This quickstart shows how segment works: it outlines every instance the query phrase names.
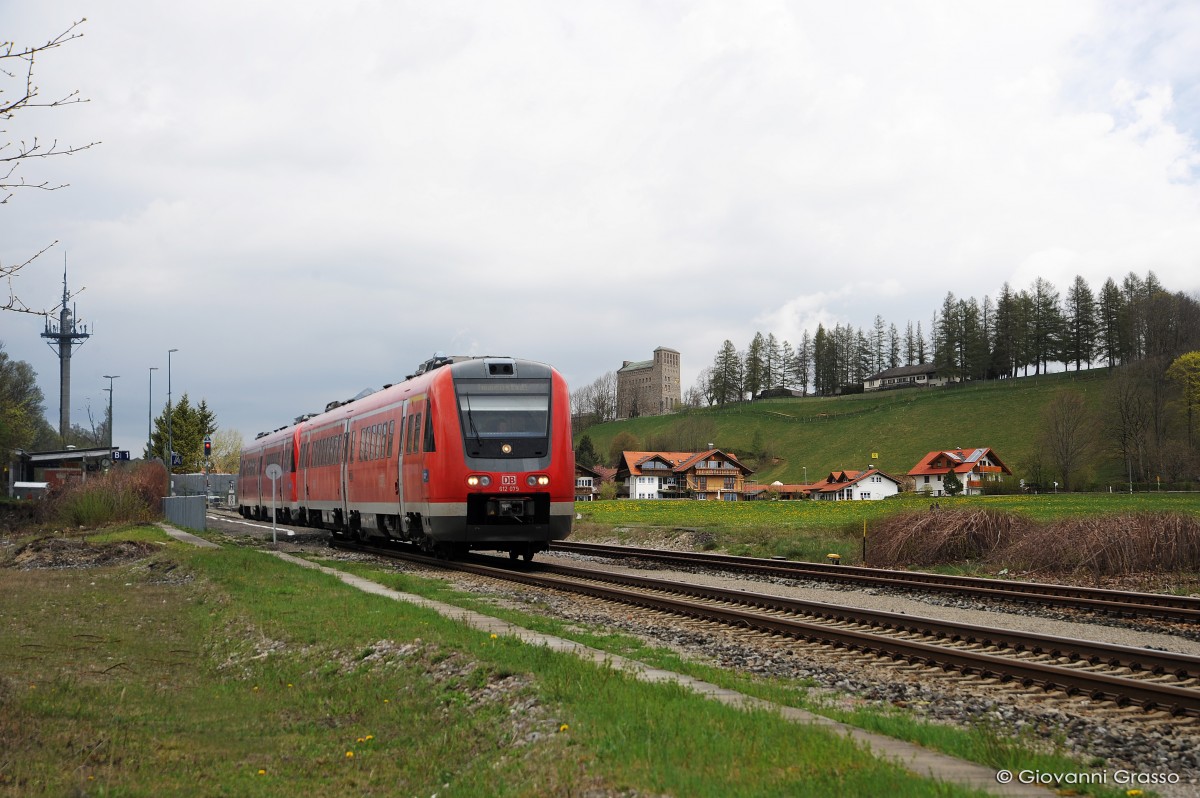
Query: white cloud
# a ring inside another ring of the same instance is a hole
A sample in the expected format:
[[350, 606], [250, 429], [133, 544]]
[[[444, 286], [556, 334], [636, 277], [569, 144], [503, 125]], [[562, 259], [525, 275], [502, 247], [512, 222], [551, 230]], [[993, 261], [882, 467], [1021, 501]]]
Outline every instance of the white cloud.
[[[1197, 158], [1200, 15], [1187, 4], [1091, 2], [972, 4], [603, 3], [423, 4], [212, 3], [184, 7], [132, 1], [87, 11], [86, 38], [46, 56], [38, 66], [43, 87], [79, 88], [91, 103], [23, 118], [8, 133], [51, 132], [63, 141], [104, 140], [92, 152], [29, 167], [73, 184], [59, 193], [19, 196], [0, 210], [0, 260], [10, 264], [56, 239], [63, 243], [18, 282], [22, 299], [50, 305], [61, 289], [60, 251], [67, 250], [81, 311], [97, 332], [75, 360], [75, 395], [106, 373], [140, 374], [176, 345], [177, 383], [210, 401], [222, 423], [251, 434], [346, 393], [400, 378], [434, 351], [508, 353], [548, 360], [579, 385], [663, 345], [680, 350], [687, 385], [727, 338], [743, 349], [757, 330], [794, 342], [816, 325], [927, 322], [946, 291], [979, 298], [1044, 275], [1064, 291], [1077, 273], [1092, 282], [1153, 269], [1172, 290], [1200, 290]], [[11, 355], [35, 363], [53, 416], [57, 367], [29, 319], [6, 316], [0, 334]], [[84, 13], [84, 3], [49, 2], [9, 8], [14, 41], [44, 40]], [[117, 433], [140, 441], [142, 390], [117, 388]]]

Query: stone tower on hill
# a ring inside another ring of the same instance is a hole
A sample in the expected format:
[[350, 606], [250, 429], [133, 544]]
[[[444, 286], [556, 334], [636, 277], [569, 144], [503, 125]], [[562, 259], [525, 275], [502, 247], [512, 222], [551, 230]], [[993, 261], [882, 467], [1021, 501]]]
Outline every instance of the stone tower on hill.
[[659, 415], [674, 412], [681, 403], [680, 366], [680, 353], [673, 349], [658, 346], [654, 351], [652, 360], [635, 362], [625, 361], [617, 373], [617, 420], [652, 415]]

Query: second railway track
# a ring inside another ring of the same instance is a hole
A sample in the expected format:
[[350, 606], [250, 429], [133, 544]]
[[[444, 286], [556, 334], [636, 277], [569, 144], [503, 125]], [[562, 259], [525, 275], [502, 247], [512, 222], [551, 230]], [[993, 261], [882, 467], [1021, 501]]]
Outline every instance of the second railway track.
[[813, 643], [860, 651], [875, 656], [1050, 691], [1060, 691], [1122, 706], [1132, 705], [1200, 719], [1200, 657], [1161, 651], [1047, 636], [903, 615], [794, 600], [778, 596], [558, 565], [540, 565], [516, 569], [478, 562], [449, 562], [384, 548], [346, 546], [362, 550], [558, 591], [570, 591], [601, 599]]
[[563, 541], [552, 544], [551, 551], [612, 558], [631, 558], [683, 567], [719, 569], [793, 579], [807, 579], [873, 587], [885, 587], [943, 593], [982, 599], [995, 599], [1084, 611], [1124, 618], [1154, 618], [1200, 624], [1200, 601], [1198, 597], [1092, 588], [1088, 587], [891, 570], [841, 565], [766, 559], [697, 552], [681, 552], [616, 545]]

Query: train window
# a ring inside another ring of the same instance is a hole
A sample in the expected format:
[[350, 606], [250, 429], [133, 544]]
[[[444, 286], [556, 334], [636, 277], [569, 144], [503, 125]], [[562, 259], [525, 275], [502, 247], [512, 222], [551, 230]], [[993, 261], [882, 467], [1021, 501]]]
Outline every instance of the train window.
[[469, 392], [459, 389], [459, 406], [463, 429], [467, 436], [479, 438], [520, 437], [544, 437], [548, 434], [550, 397], [547, 383], [541, 393], [533, 393], [523, 394], [508, 393], [492, 394], [483, 392], [487, 386], [473, 387]]
[[436, 451], [435, 447], [432, 402], [430, 402], [427, 408], [425, 423], [424, 440], [424, 451], [428, 452], [432, 452]]
[[421, 445], [422, 419], [422, 414], [419, 410], [415, 415], [415, 419], [413, 427], [413, 451], [418, 452], [422, 451]]

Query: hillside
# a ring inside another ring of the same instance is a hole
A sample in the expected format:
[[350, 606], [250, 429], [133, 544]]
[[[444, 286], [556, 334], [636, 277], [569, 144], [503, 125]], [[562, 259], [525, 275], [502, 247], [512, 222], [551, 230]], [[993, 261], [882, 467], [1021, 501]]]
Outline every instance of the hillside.
[[[1059, 392], [1076, 391], [1083, 395], [1094, 417], [1093, 429], [1098, 433], [1110, 372], [1099, 369], [933, 389], [911, 389], [838, 397], [763, 400], [601, 424], [586, 429], [600, 458], [606, 459], [614, 436], [626, 430], [636, 437], [641, 448], [702, 449], [710, 443], [753, 463], [756, 451], [768, 453], [753, 476], [760, 482], [802, 483], [805, 473], [812, 481], [836, 469], [861, 469], [871, 463], [896, 476], [905, 474], [925, 453], [934, 449], [991, 446], [1018, 476], [1025, 476], [1041, 430], [1044, 409]], [[1102, 463], [1084, 477], [1084, 481], [1121, 483], [1125, 479], [1120, 462], [1110, 461], [1107, 447], [1102, 447]]]

